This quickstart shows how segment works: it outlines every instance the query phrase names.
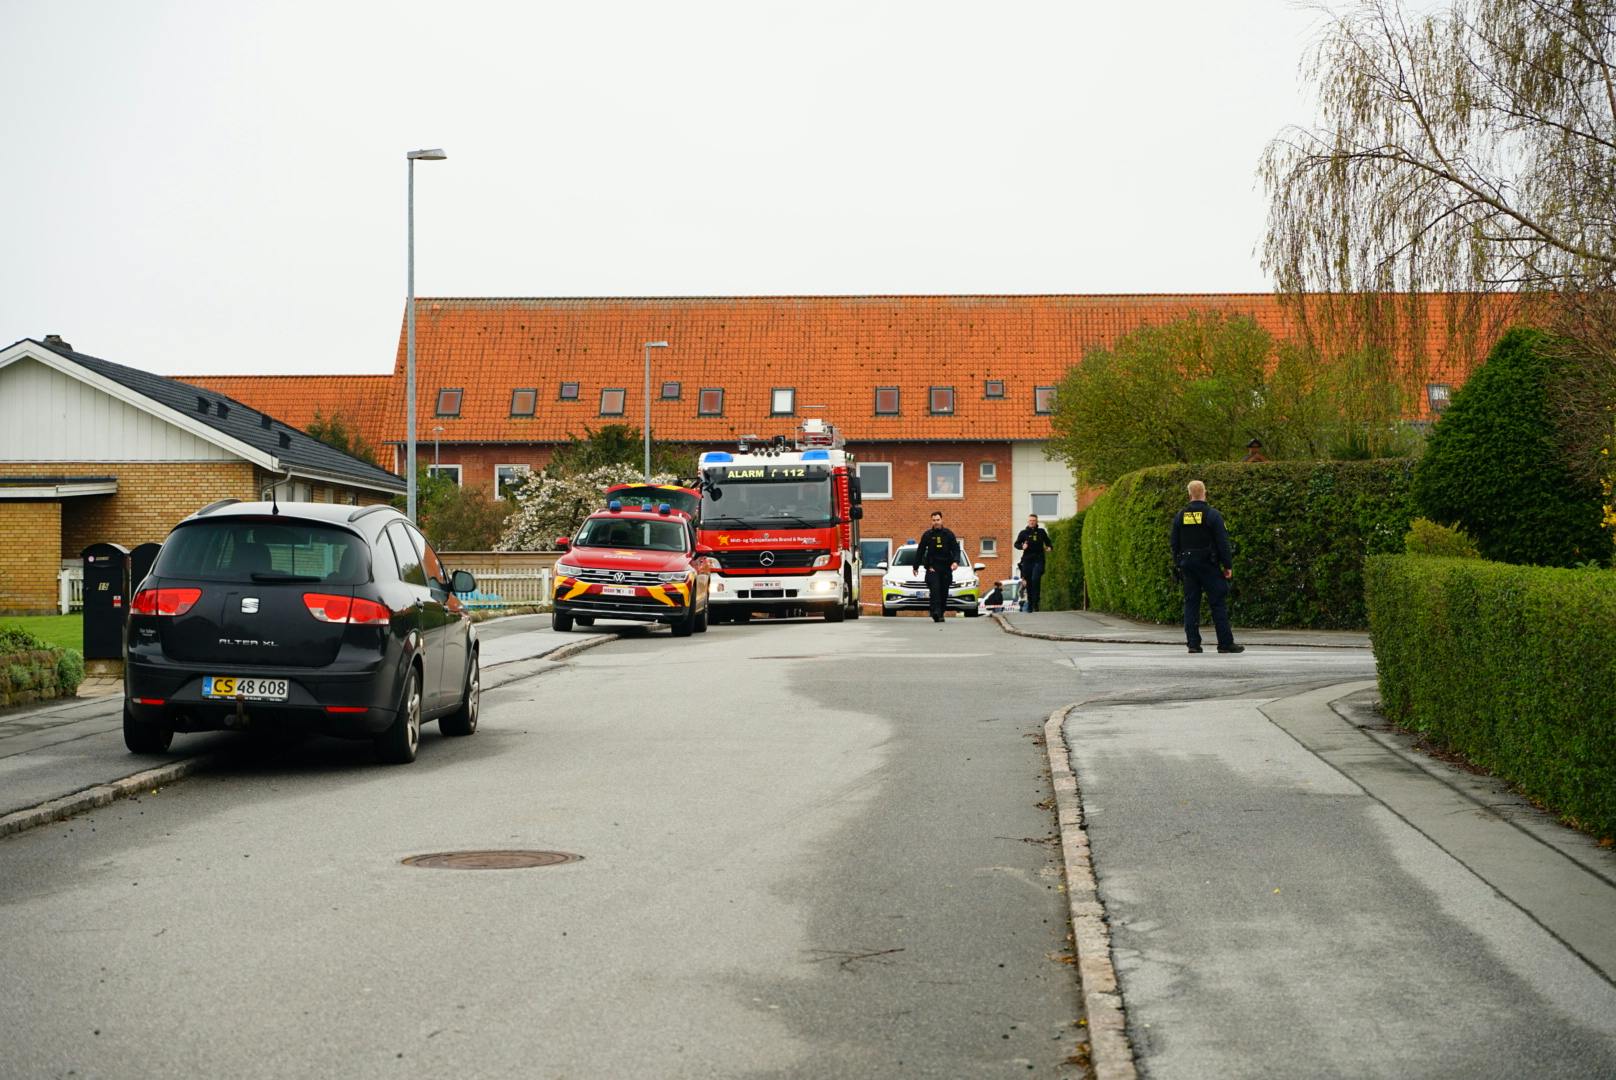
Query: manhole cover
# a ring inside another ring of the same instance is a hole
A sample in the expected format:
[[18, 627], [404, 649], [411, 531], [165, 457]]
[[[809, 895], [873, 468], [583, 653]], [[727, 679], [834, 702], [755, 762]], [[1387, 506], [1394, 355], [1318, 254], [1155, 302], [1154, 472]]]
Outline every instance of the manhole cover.
[[472, 851], [444, 852], [412, 856], [401, 860], [404, 865], [426, 868], [465, 870], [499, 870], [553, 866], [582, 860], [582, 856], [564, 852], [520, 850], [478, 850]]

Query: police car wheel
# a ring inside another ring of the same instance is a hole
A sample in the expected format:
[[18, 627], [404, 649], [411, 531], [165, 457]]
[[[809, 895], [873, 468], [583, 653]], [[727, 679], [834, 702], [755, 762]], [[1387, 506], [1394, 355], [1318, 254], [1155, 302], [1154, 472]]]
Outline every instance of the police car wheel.
[[894, 608], [889, 606], [883, 605], [882, 614], [886, 617], [896, 617], [898, 611]]

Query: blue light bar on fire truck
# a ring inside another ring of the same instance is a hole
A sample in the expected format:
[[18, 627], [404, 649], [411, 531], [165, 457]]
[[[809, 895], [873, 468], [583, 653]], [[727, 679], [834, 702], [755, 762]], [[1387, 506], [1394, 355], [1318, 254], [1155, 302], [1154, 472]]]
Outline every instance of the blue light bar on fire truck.
[[810, 449], [802, 452], [801, 457], [802, 461], [828, 461], [830, 458], [829, 451], [822, 449]]
[[733, 454], [722, 451], [713, 451], [705, 453], [701, 456], [700, 463], [702, 465], [734, 462]]

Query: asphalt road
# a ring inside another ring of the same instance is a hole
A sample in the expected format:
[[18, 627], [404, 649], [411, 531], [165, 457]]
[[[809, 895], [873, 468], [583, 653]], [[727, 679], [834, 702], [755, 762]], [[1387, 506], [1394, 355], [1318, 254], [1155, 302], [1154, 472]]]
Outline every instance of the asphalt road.
[[[1005, 635], [989, 621], [904, 619], [726, 625], [685, 641], [642, 630], [485, 696], [482, 730], [470, 740], [427, 735], [415, 766], [374, 766], [368, 745], [318, 741], [0, 842], [0, 1077], [822, 1077], [1075, 1075], [1081, 1005], [1070, 965], [1041, 733], [1052, 709], [1084, 701], [1067, 725], [1141, 1065], [1148, 1076], [1373, 1075], [1612, 1075], [1616, 1014], [1609, 981], [1449, 854], [1329, 764], [1332, 751], [1261, 711], [1308, 688], [1373, 676], [1366, 650], [1255, 649], [1239, 656], [1187, 656], [1176, 647], [1037, 641]], [[541, 869], [472, 872], [406, 868], [408, 855], [485, 847], [574, 852], [583, 861]]]

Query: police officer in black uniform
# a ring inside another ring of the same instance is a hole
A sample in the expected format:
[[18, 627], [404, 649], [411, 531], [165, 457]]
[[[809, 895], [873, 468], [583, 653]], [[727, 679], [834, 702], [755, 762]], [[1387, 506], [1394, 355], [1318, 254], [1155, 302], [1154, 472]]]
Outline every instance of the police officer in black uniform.
[[1028, 524], [1016, 537], [1014, 548], [1023, 552], [1020, 563], [1021, 575], [1025, 584], [1029, 612], [1039, 611], [1040, 585], [1044, 570], [1046, 553], [1052, 548], [1052, 540], [1048, 532], [1039, 525], [1039, 519], [1035, 513], [1028, 516]]
[[930, 592], [930, 613], [933, 621], [941, 623], [946, 615], [948, 598], [953, 581], [953, 571], [957, 568], [959, 545], [954, 533], [943, 526], [943, 515], [935, 510], [931, 515], [931, 527], [922, 534], [918, 543], [918, 563], [924, 568]]
[[1209, 598], [1220, 653], [1240, 653], [1245, 647], [1234, 642], [1227, 612], [1227, 600], [1232, 574], [1232, 560], [1227, 532], [1221, 514], [1206, 502], [1206, 489], [1203, 481], [1195, 480], [1188, 483], [1189, 502], [1175, 517], [1171, 529], [1170, 542], [1176, 568], [1175, 575], [1181, 579], [1184, 595], [1184, 624], [1189, 653], [1201, 653], [1200, 608], [1202, 593]]

